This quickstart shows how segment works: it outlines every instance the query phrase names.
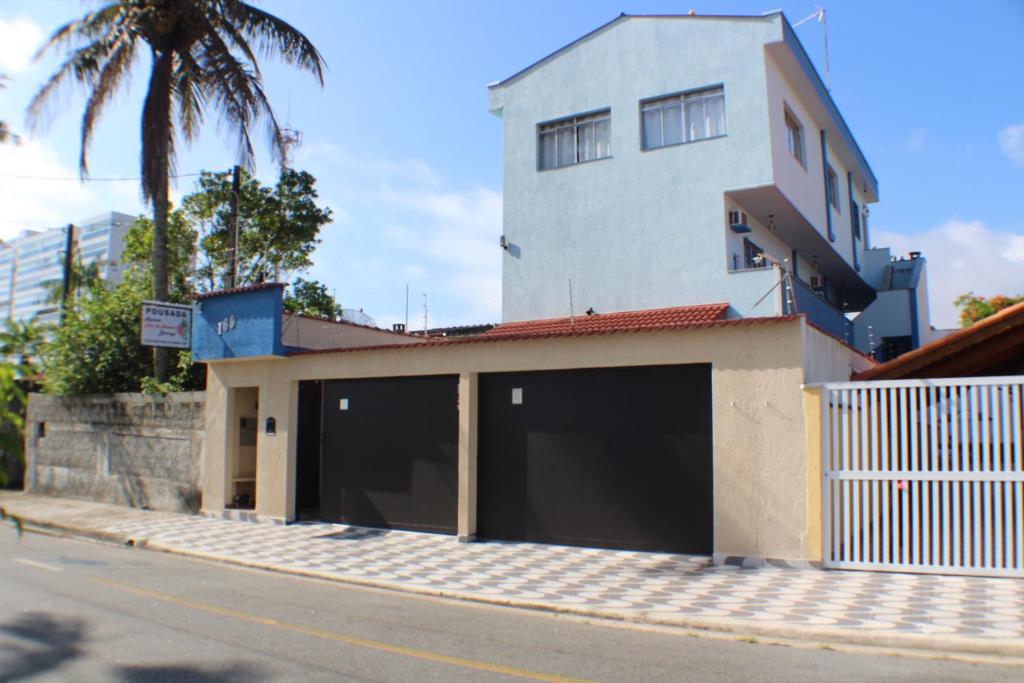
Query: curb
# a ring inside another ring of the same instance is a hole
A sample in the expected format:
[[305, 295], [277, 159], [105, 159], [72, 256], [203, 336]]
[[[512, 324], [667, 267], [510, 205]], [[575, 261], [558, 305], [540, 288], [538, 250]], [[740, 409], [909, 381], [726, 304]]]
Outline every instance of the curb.
[[495, 597], [365, 579], [242, 559], [236, 557], [191, 550], [132, 537], [126, 534], [38, 521], [22, 517], [25, 530], [80, 538], [288, 575], [304, 577], [367, 588], [476, 603], [630, 624], [678, 628], [745, 638], [759, 637], [821, 645], [857, 646], [921, 653], [944, 658], [969, 657], [989, 657], [1019, 660], [1016, 664], [1024, 664], [1024, 643], [1016, 639], [984, 639], [956, 636], [897, 633], [875, 633], [859, 630], [787, 624], [750, 622], [745, 620], [714, 617], [693, 617], [660, 615], [656, 612], [626, 612], [613, 609], [599, 609]]

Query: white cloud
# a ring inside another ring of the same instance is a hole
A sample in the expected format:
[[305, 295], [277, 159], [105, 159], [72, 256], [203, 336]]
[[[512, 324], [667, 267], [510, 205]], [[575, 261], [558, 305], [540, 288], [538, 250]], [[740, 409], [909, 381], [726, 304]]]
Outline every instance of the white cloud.
[[321, 193], [341, 220], [324, 230], [322, 243], [315, 255], [312, 276], [328, 284], [348, 306], [365, 306], [379, 324], [404, 321], [404, 285], [410, 284], [410, 323], [415, 330], [422, 326], [423, 292], [429, 294], [430, 326], [437, 326], [495, 321], [500, 317], [501, 255], [497, 240], [501, 232], [502, 202], [500, 191], [482, 186], [458, 187], [432, 165], [420, 160], [392, 160], [360, 156], [332, 143], [306, 144], [297, 155], [296, 165], [316, 175]]
[[11, 20], [0, 18], [0, 73], [12, 75], [25, 70], [31, 63], [33, 57], [43, 41], [43, 32], [40, 26], [30, 19], [22, 17]]
[[56, 150], [48, 141], [26, 139], [20, 146], [6, 145], [0, 154], [0, 239], [9, 239], [25, 228], [37, 229], [67, 224], [105, 211], [118, 210], [133, 213], [143, 211], [138, 192], [138, 184], [130, 182], [96, 183], [83, 183], [77, 179], [77, 171], [62, 164]]
[[1000, 131], [998, 135], [999, 144], [1003, 154], [1013, 163], [1016, 165], [1024, 167], [1024, 123], [1008, 126]]
[[908, 149], [912, 151], [919, 151], [925, 148], [926, 142], [926, 131], [921, 128], [916, 128], [911, 131], [907, 143]]
[[874, 231], [873, 238], [876, 243], [890, 246], [894, 254], [906, 253], [912, 250], [921, 251], [927, 260], [927, 275], [932, 325], [939, 328], [957, 327], [957, 310], [952, 303], [956, 297], [969, 291], [986, 297], [998, 294], [1014, 295], [1024, 293], [1024, 229], [1016, 232], [1002, 232], [991, 229], [981, 222], [953, 219], [933, 229], [913, 234], [892, 233], [881, 230]]

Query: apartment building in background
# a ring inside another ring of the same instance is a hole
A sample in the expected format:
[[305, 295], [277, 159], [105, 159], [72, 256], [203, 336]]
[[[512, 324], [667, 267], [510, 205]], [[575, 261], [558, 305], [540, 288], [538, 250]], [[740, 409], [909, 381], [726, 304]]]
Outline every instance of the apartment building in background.
[[879, 200], [878, 181], [826, 87], [782, 12], [759, 16], [621, 16], [489, 88], [489, 110], [504, 120], [503, 321], [728, 302], [730, 318], [804, 313], [815, 326], [882, 359], [916, 347], [930, 338], [924, 258], [916, 253], [900, 260], [870, 240], [869, 207]]
[[[53, 287], [62, 280], [68, 230], [66, 226], [39, 231], [25, 230], [14, 239], [0, 242], [0, 310], [7, 319], [22, 321], [34, 318], [43, 323], [56, 323], [59, 319], [59, 306], [50, 301], [50, 293]], [[125, 234], [136, 218], [127, 214], [111, 211], [74, 224], [73, 238], [77, 255], [83, 265], [98, 264], [100, 277], [112, 283], [119, 282], [123, 269], [121, 260]]]

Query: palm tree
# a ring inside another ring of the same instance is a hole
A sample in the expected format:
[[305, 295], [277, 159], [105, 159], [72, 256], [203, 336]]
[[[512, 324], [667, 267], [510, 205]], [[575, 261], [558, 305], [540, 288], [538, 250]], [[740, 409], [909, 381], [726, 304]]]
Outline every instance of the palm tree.
[[[104, 108], [130, 76], [136, 59], [147, 45], [151, 56], [149, 83], [141, 117], [141, 184], [144, 198], [152, 204], [154, 221], [153, 252], [153, 297], [166, 301], [168, 289], [167, 227], [169, 208], [169, 178], [174, 171], [176, 141], [179, 134], [188, 144], [194, 140], [209, 108], [215, 110], [238, 141], [239, 164], [251, 171], [254, 154], [251, 136], [254, 126], [265, 122], [274, 159], [281, 162], [284, 155], [284, 139], [265, 92], [256, 54], [276, 58], [311, 73], [322, 86], [325, 64], [318, 50], [301, 32], [280, 19], [239, 0], [117, 0], [60, 27], [40, 50], [37, 58], [50, 49], [63, 46], [69, 51], [66, 60], [36, 94], [29, 106], [30, 121], [40, 123], [45, 106], [68, 81], [83, 85], [88, 93], [81, 126], [80, 171], [84, 178], [88, 171], [87, 154], [94, 127]], [[168, 349], [155, 349], [155, 368], [158, 381], [167, 380]]]
[[[20, 137], [12, 133], [7, 122], [0, 120], [0, 144], [11, 142], [15, 144], [20, 144]], [[0, 89], [4, 89], [7, 85], [8, 77], [4, 74], [0, 74]]]

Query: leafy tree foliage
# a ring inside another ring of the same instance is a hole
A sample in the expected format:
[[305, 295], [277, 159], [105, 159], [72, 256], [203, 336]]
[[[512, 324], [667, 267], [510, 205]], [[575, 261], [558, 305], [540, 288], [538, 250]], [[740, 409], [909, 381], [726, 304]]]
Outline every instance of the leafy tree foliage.
[[974, 295], [973, 291], [956, 297], [954, 304], [960, 309], [959, 319], [961, 327], [969, 327], [975, 323], [1004, 309], [1024, 301], [1024, 295], [1011, 296], [997, 295], [988, 298]]
[[[285, 168], [274, 187], [265, 186], [243, 171], [239, 195], [239, 222], [238, 273], [235, 286], [243, 286], [268, 281], [286, 281], [293, 273], [309, 268], [312, 264], [310, 257], [318, 244], [320, 229], [331, 222], [331, 210], [317, 205], [316, 179], [309, 173]], [[230, 267], [229, 238], [233, 228], [231, 202], [232, 198], [231, 173], [214, 173], [204, 172], [197, 183], [198, 190], [184, 199], [182, 210], [188, 220], [197, 226], [200, 234], [200, 262], [197, 269], [197, 287], [204, 292], [223, 287]]]
[[285, 297], [284, 306], [286, 311], [323, 319], [340, 320], [342, 313], [342, 308], [328, 291], [325, 285], [316, 281], [308, 281], [298, 277], [292, 285], [290, 293]]
[[[89, 278], [78, 289], [44, 354], [45, 375], [43, 386], [48, 393], [81, 394], [121, 392], [190, 390], [205, 386], [204, 366], [191, 364], [190, 353], [174, 350], [171, 355], [175, 369], [166, 382], [158, 382], [149, 376], [150, 349], [141, 345], [140, 314], [142, 302], [152, 298], [150, 263], [146, 257], [153, 238], [153, 222], [141, 216], [126, 233], [124, 259], [127, 268], [120, 283], [114, 286], [98, 278]], [[169, 297], [172, 301], [183, 302], [188, 300], [191, 290], [191, 266], [194, 261], [195, 234], [179, 212], [172, 212], [169, 222], [169, 262], [174, 266]]]
[[[169, 281], [168, 302], [187, 303], [194, 288], [196, 253], [196, 247], [198, 232], [188, 220], [181, 210], [174, 210], [169, 214], [168, 225], [168, 253]], [[148, 217], [139, 216], [125, 235], [122, 260], [129, 268], [139, 271], [148, 272], [151, 267], [149, 258], [152, 248], [154, 223]]]
[[[96, 124], [106, 106], [130, 80], [138, 57], [148, 57], [149, 82], [141, 117], [141, 170], [143, 194], [153, 205], [152, 295], [163, 302], [168, 294], [169, 177], [173, 172], [178, 138], [193, 142], [209, 110], [219, 113], [222, 124], [238, 142], [239, 163], [251, 169], [254, 155], [251, 133], [256, 124], [265, 123], [272, 151], [278, 160], [284, 156], [286, 142], [265, 93], [256, 54], [276, 58], [310, 73], [323, 85], [323, 59], [315, 47], [301, 32], [282, 20], [240, 0], [114, 0], [56, 29], [39, 53], [58, 48], [67, 49], [67, 58], [33, 98], [28, 112], [36, 124], [42, 120], [45, 107], [71, 82], [84, 87], [88, 95], [81, 126], [80, 171], [87, 174], [87, 154]], [[157, 380], [167, 379], [169, 355], [158, 348], [154, 358]]]
[[40, 362], [45, 341], [46, 327], [33, 318], [28, 320], [20, 321], [9, 319], [5, 321], [3, 329], [0, 329], [0, 354], [8, 365], [16, 372], [19, 379], [34, 378], [40, 374]]

